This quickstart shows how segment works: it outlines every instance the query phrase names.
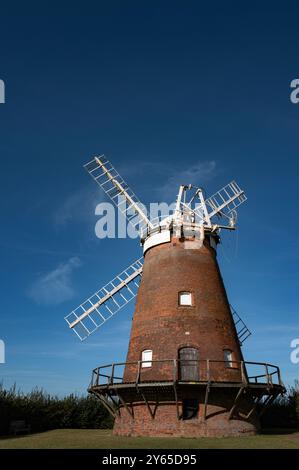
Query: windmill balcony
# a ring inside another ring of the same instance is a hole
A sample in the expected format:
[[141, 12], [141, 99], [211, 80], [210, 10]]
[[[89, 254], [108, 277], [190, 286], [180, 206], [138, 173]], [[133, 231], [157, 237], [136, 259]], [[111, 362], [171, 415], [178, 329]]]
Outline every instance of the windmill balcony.
[[121, 409], [126, 410], [130, 418], [134, 417], [134, 407], [144, 403], [153, 419], [151, 404], [157, 402], [157, 396], [160, 404], [172, 403], [175, 407], [178, 421], [182, 419], [181, 408], [184, 398], [198, 396], [203, 405], [203, 419], [207, 420], [209, 404], [217, 401], [217, 396], [228, 396], [230, 404], [227, 411], [229, 419], [233, 418], [244, 396], [252, 403], [245, 413], [245, 418], [249, 419], [255, 411], [258, 405], [263, 405], [260, 417], [277, 396], [285, 393], [285, 388], [281, 380], [280, 371], [278, 367], [272, 364], [243, 361], [233, 361], [229, 363], [215, 360], [188, 360], [170, 359], [168, 360], [159, 360], [116, 363], [99, 367], [93, 370], [91, 382], [88, 391], [96, 396], [108, 410], [115, 419], [121, 417]]
[[257, 388], [266, 388], [270, 389], [274, 388], [285, 389], [281, 377], [279, 367], [268, 363], [263, 363], [244, 361], [231, 361], [231, 362], [216, 360], [189, 360], [169, 359], [167, 360], [155, 360], [117, 363], [101, 366], [93, 370], [89, 391], [111, 388], [123, 388], [132, 386], [137, 387], [167, 385], [167, 384], [200, 385], [212, 384], [216, 386], [223, 386], [228, 385], [237, 387], [241, 385]]

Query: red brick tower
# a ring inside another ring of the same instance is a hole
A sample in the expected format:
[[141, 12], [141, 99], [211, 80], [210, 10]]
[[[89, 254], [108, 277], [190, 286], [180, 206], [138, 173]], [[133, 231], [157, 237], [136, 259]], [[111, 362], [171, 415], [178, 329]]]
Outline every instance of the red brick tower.
[[[227, 420], [235, 395], [235, 390], [222, 394], [221, 402], [217, 401], [217, 393], [206, 411], [212, 417], [204, 420], [205, 389], [193, 385], [199, 381], [208, 382], [207, 358], [209, 361], [210, 380], [228, 383], [242, 381], [239, 364], [243, 359], [237, 334], [216, 258], [216, 252], [210, 243], [210, 236], [206, 236], [203, 244], [196, 239], [171, 237], [170, 242], [152, 247], [146, 252], [141, 283], [138, 293], [124, 375], [124, 382], [134, 382], [136, 378], [136, 363], [142, 359], [150, 361], [141, 364], [139, 382], [144, 383], [173, 381], [174, 375], [176, 380], [182, 382], [178, 388], [178, 411], [174, 400], [171, 404], [161, 401], [159, 388], [156, 392], [158, 405], [154, 419], [148, 419], [148, 410], [146, 404], [141, 402], [134, 407], [134, 420], [124, 409], [121, 417], [116, 419], [115, 433], [120, 434], [203, 435], [232, 434], [242, 432], [254, 432], [257, 424], [255, 415], [250, 421], [240, 421], [236, 427], [235, 421]], [[197, 415], [192, 419], [188, 419], [190, 413]], [[249, 411], [246, 402], [245, 413]], [[174, 368], [174, 360], [178, 361]]]
[[[207, 200], [200, 189], [181, 185], [174, 214], [151, 221], [141, 208], [135, 196], [108, 161], [101, 157], [87, 164], [88, 171], [108, 194], [125, 195], [127, 203], [134, 207], [141, 230], [141, 237], [144, 253], [144, 265], [138, 260], [66, 317], [70, 327], [83, 339], [104, 323], [137, 294], [136, 287], [139, 287], [126, 362], [99, 367], [94, 370], [89, 391], [97, 396], [115, 418], [114, 433], [118, 435], [228, 436], [255, 433], [259, 428], [258, 405], [263, 401], [267, 405], [284, 391], [278, 367], [268, 364], [245, 362], [241, 350], [241, 343], [250, 333], [238, 315], [230, 307], [216, 257], [220, 228], [235, 229], [236, 207], [246, 199], [242, 191], [234, 181]], [[212, 223], [215, 215], [226, 217], [230, 221], [226, 226]], [[191, 197], [187, 198], [187, 191], [191, 191]]]

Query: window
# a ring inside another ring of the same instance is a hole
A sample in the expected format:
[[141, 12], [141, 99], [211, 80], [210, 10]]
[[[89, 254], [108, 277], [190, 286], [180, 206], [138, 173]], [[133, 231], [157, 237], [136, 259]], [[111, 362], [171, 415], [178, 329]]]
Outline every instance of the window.
[[184, 306], [192, 306], [192, 296], [191, 292], [180, 292], [179, 295], [179, 305]]
[[[151, 367], [152, 365], [152, 350], [145, 350], [143, 351], [142, 352], [142, 358], [141, 356], [142, 364], [142, 368]], [[145, 361], [147, 362], [144, 362]]]
[[199, 404], [199, 400], [197, 399], [183, 399], [182, 405], [182, 418], [183, 420], [187, 420], [196, 418], [198, 414]]
[[233, 354], [231, 350], [225, 349], [224, 352], [224, 359], [226, 367], [233, 367]]

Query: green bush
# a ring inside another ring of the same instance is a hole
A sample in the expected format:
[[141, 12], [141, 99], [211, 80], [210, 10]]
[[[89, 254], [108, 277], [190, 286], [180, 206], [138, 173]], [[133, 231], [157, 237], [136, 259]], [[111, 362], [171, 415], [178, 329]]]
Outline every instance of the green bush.
[[85, 396], [70, 395], [60, 399], [56, 396], [51, 396], [43, 391], [36, 389], [29, 393], [25, 394], [13, 387], [6, 391], [0, 383], [0, 435], [4, 435], [8, 434], [11, 421], [18, 420], [23, 420], [31, 426], [32, 433], [51, 429], [64, 428], [111, 428], [113, 424], [113, 420], [107, 411], [99, 401], [91, 395]]
[[261, 419], [261, 424], [263, 428], [299, 428], [299, 381], [295, 380], [294, 386], [290, 387], [286, 394], [277, 398], [266, 410]]
[[[80, 396], [71, 394], [63, 398], [52, 396], [42, 390], [36, 389], [26, 394], [16, 389], [15, 386], [6, 391], [0, 383], [0, 435], [8, 435], [10, 422], [16, 420], [25, 420], [26, 424], [30, 424], [32, 432], [38, 432], [52, 429], [65, 428], [99, 428], [103, 429], [112, 428], [113, 424], [113, 420], [109, 413], [97, 399], [91, 395], [85, 396]], [[294, 386], [289, 388], [288, 392], [283, 396], [278, 398], [268, 407], [261, 420], [262, 428], [299, 428], [299, 381], [295, 381]]]

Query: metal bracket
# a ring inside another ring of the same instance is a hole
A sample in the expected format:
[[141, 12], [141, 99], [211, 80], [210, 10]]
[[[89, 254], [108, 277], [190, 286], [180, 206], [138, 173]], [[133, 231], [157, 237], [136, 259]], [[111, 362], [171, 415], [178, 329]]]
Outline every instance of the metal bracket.
[[235, 398], [234, 403], [230, 411], [229, 416], [229, 420], [232, 419], [233, 415], [234, 412], [243, 393], [246, 388], [244, 385], [242, 388], [241, 386]]
[[125, 401], [118, 392], [118, 396], [120, 400], [120, 401], [128, 413], [131, 418], [134, 419], [134, 414], [132, 404], [131, 406], [131, 410]]
[[206, 387], [205, 399], [204, 406], [204, 420], [208, 419], [207, 418], [207, 414], [208, 400], [210, 391], [211, 383], [209, 380]]

